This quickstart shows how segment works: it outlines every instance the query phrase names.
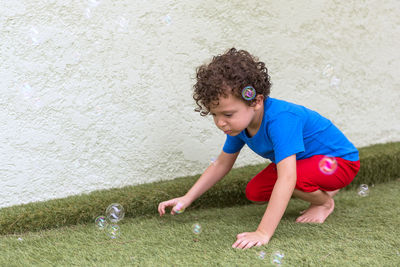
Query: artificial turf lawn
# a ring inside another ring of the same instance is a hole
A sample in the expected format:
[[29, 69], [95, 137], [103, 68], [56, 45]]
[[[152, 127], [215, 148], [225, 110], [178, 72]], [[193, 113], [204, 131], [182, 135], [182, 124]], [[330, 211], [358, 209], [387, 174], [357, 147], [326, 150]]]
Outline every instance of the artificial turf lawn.
[[[285, 266], [400, 266], [400, 193], [400, 179], [370, 187], [370, 194], [366, 197], [359, 197], [354, 189], [341, 192], [335, 197], [336, 207], [334, 212], [324, 224], [301, 224], [293, 223], [299, 211], [307, 207], [307, 203], [296, 199], [291, 200], [285, 214], [269, 244], [265, 246], [244, 250], [231, 248], [237, 233], [255, 230], [267, 206], [248, 205], [220, 208], [188, 209], [182, 214], [174, 216], [167, 215], [160, 218], [155, 210], [154, 215], [141, 216], [125, 219], [120, 223], [121, 236], [114, 240], [107, 237], [105, 233], [95, 228], [94, 223], [60, 228], [51, 230], [0, 237], [0, 266], [207, 266], [269, 266], [271, 252], [278, 250], [285, 253], [283, 261]], [[191, 231], [192, 225], [197, 222], [202, 226], [202, 232], [197, 236]], [[262, 251], [266, 252], [265, 260], [260, 259], [257, 254]]]
[[[127, 210], [126, 217], [133, 217], [139, 215], [150, 215], [157, 207], [159, 202], [183, 195], [191, 188], [200, 175], [195, 175], [166, 181], [95, 191], [88, 194], [76, 195], [61, 199], [55, 199], [43, 202], [37, 202], [13, 206], [0, 209], [0, 235], [34, 231], [87, 223], [93, 221], [96, 216], [103, 211], [103, 207], [114, 202], [122, 204]], [[360, 184], [376, 184], [391, 181], [400, 177], [400, 142], [379, 144], [359, 148], [361, 168], [355, 179], [343, 190], [350, 190], [355, 188]], [[250, 203], [245, 196], [245, 189], [248, 181], [268, 165], [264, 163], [233, 169], [220, 181], [192, 204], [192, 209], [216, 207], [221, 208]]]

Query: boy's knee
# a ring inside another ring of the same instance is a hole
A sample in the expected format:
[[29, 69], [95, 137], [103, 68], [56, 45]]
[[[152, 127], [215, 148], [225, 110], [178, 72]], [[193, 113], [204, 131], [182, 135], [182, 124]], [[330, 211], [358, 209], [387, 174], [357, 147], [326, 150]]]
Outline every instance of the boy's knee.
[[247, 186], [246, 189], [245, 194], [246, 192], [246, 198], [250, 201], [255, 204], [259, 204], [261, 205], [267, 203], [267, 200], [263, 200], [266, 198], [262, 196], [261, 197], [261, 192], [258, 192], [254, 190], [253, 191], [251, 187]]

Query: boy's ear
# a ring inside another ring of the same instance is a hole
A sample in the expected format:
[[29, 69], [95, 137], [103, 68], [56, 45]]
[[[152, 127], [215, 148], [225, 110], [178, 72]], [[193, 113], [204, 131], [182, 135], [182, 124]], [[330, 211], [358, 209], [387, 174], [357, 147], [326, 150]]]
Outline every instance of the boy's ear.
[[253, 102], [255, 103], [255, 108], [256, 110], [261, 108], [263, 106], [264, 100], [264, 96], [262, 95], [257, 95], [255, 99], [257, 101]]

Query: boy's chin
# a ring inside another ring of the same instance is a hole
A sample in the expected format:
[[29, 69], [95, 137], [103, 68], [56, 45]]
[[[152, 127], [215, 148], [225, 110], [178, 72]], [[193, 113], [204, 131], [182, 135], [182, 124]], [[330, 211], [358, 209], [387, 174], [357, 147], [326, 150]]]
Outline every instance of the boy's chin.
[[235, 132], [231, 131], [231, 132], [226, 133], [227, 135], [232, 136], [236, 136], [240, 133], [239, 132]]

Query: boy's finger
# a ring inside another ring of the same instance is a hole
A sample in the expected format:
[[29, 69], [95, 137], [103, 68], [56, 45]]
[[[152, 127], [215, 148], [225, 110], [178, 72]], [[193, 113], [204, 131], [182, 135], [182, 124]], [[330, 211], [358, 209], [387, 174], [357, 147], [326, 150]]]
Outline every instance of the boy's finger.
[[161, 215], [164, 215], [165, 213], [165, 204], [162, 204], [160, 207], [160, 211]]
[[158, 207], [158, 210], [161, 215], [163, 208], [163, 207], [162, 203], [160, 203]]

